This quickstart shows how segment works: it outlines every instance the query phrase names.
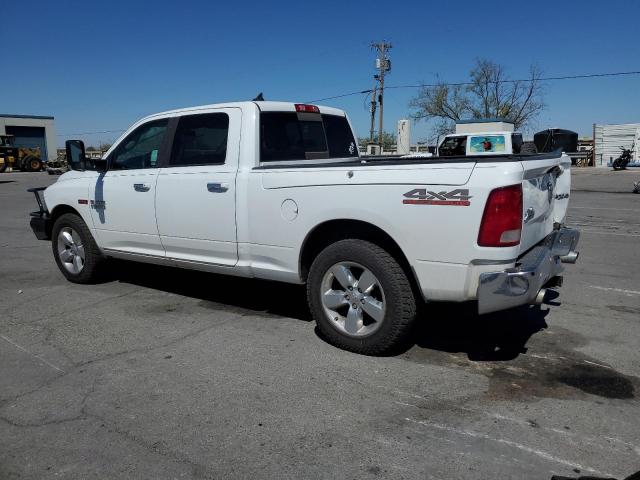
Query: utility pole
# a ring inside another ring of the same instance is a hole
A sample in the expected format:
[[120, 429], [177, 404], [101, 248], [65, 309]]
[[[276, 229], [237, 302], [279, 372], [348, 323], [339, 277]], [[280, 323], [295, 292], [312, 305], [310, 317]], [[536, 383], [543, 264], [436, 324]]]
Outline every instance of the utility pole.
[[379, 122], [378, 141], [380, 152], [382, 152], [383, 144], [383, 108], [384, 86], [384, 80], [386, 72], [390, 71], [391, 67], [390, 59], [387, 56], [387, 52], [393, 47], [390, 43], [383, 41], [384, 42], [372, 43], [371, 47], [377, 51], [378, 55], [376, 59], [376, 67], [378, 70], [378, 74], [373, 77], [379, 82], [378, 105], [379, 103]]
[[370, 133], [369, 143], [373, 144], [374, 140], [375, 122], [376, 108], [377, 82], [374, 86], [372, 93], [370, 111], [371, 114]]

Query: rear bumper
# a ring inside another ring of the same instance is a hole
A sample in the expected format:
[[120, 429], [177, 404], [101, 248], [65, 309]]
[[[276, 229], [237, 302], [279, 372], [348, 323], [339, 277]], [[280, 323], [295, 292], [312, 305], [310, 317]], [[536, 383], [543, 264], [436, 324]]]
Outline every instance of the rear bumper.
[[576, 249], [580, 234], [578, 230], [562, 227], [549, 235], [541, 242], [517, 260], [516, 266], [503, 271], [482, 273], [480, 276], [477, 294], [479, 314], [483, 314], [511, 308], [541, 301], [540, 291], [556, 276], [563, 271], [562, 263], [575, 263], [578, 255]]

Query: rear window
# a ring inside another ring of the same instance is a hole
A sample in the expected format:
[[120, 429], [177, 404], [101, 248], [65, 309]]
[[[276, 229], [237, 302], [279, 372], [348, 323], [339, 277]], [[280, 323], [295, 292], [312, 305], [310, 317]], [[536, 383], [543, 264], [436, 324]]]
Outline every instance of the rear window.
[[458, 136], [456, 137], [448, 137], [444, 140], [439, 149], [439, 155], [444, 157], [451, 156], [462, 156], [466, 155], [466, 146], [467, 136]]
[[349, 125], [345, 117], [332, 115], [300, 114], [292, 112], [263, 112], [260, 117], [260, 132], [261, 162], [270, 162], [351, 157], [357, 156], [357, 146]]

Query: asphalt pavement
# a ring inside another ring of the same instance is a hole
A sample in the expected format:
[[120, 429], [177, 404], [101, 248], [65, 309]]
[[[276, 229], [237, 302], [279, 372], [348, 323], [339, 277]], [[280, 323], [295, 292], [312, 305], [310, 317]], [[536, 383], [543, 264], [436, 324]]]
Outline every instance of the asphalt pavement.
[[470, 305], [429, 305], [422, 313], [413, 348], [397, 356], [380, 358], [361, 356], [336, 349], [316, 335], [302, 287], [123, 262], [114, 263], [111, 281], [87, 287], [66, 282], [53, 261], [50, 242], [36, 240], [28, 226], [28, 212], [36, 208], [28, 187], [46, 185], [58, 179], [43, 173], [0, 173], [0, 479], [188, 479], [267, 478], [548, 479], [554, 474], [624, 477], [640, 469], [640, 196], [630, 193], [640, 171], [612, 172], [608, 169], [575, 169], [568, 224], [582, 229], [579, 262], [567, 268], [560, 294], [541, 307], [526, 307], [479, 318]]

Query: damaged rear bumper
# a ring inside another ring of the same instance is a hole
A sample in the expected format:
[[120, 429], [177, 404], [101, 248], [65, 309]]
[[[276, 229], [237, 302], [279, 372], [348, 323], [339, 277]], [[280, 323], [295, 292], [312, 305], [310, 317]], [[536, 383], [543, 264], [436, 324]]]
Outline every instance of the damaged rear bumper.
[[488, 313], [528, 304], [541, 303], [544, 298], [545, 286], [555, 287], [561, 285], [561, 278], [556, 278], [563, 270], [562, 263], [575, 263], [578, 257], [577, 246], [580, 234], [578, 230], [562, 227], [553, 232], [541, 242], [518, 259], [515, 267], [497, 272], [487, 272], [480, 275], [477, 295], [478, 303], [478, 310], [480, 314]]

